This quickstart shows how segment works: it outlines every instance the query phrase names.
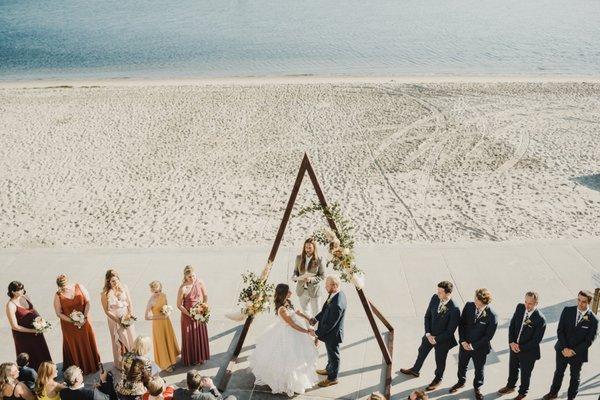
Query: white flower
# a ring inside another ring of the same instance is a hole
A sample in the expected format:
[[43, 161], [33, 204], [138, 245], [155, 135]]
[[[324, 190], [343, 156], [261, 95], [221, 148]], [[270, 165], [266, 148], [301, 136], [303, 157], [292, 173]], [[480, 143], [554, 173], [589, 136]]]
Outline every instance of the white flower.
[[39, 316], [34, 319], [33, 324], [34, 329], [36, 330], [36, 334], [41, 334], [51, 329], [52, 327], [50, 323], [40, 316]]
[[344, 248], [342, 253], [344, 254], [342, 255], [348, 255], [350, 254], [350, 250], [348, 248]]
[[69, 314], [69, 317], [80, 330], [85, 323], [85, 316], [82, 312], [75, 310]]
[[169, 305], [163, 305], [161, 308], [160, 313], [166, 316], [172, 315], [171, 314], [173, 311], [173, 307]]

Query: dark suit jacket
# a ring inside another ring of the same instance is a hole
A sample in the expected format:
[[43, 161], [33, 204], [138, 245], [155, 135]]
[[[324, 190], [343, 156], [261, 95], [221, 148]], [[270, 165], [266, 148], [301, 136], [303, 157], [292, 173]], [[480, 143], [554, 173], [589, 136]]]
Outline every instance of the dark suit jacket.
[[330, 303], [325, 302], [321, 311], [314, 318], [319, 322], [317, 330], [315, 332], [318, 338], [323, 342], [340, 343], [343, 341], [344, 329], [344, 320], [346, 308], [346, 298], [343, 292], [340, 291], [330, 299]]
[[189, 389], [179, 388], [174, 391], [173, 400], [220, 400], [223, 398], [220, 392], [215, 388], [211, 391], [207, 389], [197, 390], [191, 393]]
[[60, 396], [61, 400], [107, 400], [111, 399], [111, 396], [103, 391], [108, 392], [108, 388], [102, 388], [107, 384], [105, 383], [98, 389], [91, 389], [82, 387], [82, 388], [74, 390], [68, 387], [60, 391]]
[[440, 302], [438, 295], [434, 295], [431, 299], [424, 318], [425, 333], [429, 333], [435, 337], [438, 346], [442, 346], [451, 348], [457, 345], [457, 342], [455, 338], [455, 332], [458, 326], [460, 318], [460, 310], [451, 298], [445, 306], [445, 311], [438, 314], [438, 309]]
[[571, 348], [576, 354], [573, 358], [584, 363], [588, 361], [588, 349], [592, 344], [597, 334], [598, 326], [598, 318], [590, 311], [586, 312], [587, 320], [582, 319], [576, 327], [577, 306], [564, 307], [561, 314], [557, 331], [557, 335], [558, 339], [554, 349], [558, 352], [562, 352], [563, 348]]
[[491, 341], [497, 329], [497, 315], [488, 305], [482, 314], [475, 322], [476, 308], [474, 302], [467, 302], [463, 309], [459, 325], [459, 340], [461, 343], [465, 341], [470, 343], [476, 353], [488, 354], [491, 350]]
[[19, 373], [18, 380], [26, 385], [32, 392], [34, 391], [35, 383], [37, 379], [37, 372], [33, 368], [26, 366], [22, 367], [19, 367]]
[[521, 303], [517, 305], [516, 309], [511, 319], [509, 329], [509, 343], [518, 343], [520, 347], [520, 352], [518, 353], [520, 357], [531, 357], [536, 360], [541, 359], [540, 348], [540, 344], [543, 338], [546, 328], [546, 318], [537, 308], [529, 317], [530, 324], [524, 324], [520, 338], [519, 334], [525, 313], [526, 309], [525, 305]]

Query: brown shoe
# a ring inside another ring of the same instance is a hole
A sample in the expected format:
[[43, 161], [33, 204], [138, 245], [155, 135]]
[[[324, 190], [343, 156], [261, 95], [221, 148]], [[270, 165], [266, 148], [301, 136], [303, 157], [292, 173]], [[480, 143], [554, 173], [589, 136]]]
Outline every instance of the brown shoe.
[[421, 375], [417, 372], [416, 372], [409, 368], [410, 369], [400, 369], [400, 372], [406, 375], [410, 375], [414, 377], [418, 377]]
[[459, 389], [464, 387], [465, 385], [465, 383], [461, 383], [459, 382], [454, 385], [449, 389], [449, 393], [456, 393]]
[[319, 375], [326, 375], [324, 376], [328, 375], [328, 371], [325, 369], [320, 369], [315, 372]]
[[549, 393], [545, 395], [544, 395], [542, 399], [543, 400], [553, 400], [558, 398], [557, 394]]
[[318, 383], [318, 386], [321, 387], [328, 387], [334, 385], [338, 383], [338, 381], [336, 380], [331, 381], [327, 379], [324, 380]]
[[435, 379], [425, 388], [425, 391], [431, 391], [437, 389], [441, 382], [441, 380]]
[[519, 394], [512, 400], [521, 400], [525, 399], [526, 395]]
[[513, 387], [506, 386], [498, 390], [498, 393], [502, 395], [512, 393], [515, 391], [515, 388]]
[[483, 395], [479, 389], [477, 388], [475, 388], [474, 391], [475, 399], [478, 400], [483, 400]]

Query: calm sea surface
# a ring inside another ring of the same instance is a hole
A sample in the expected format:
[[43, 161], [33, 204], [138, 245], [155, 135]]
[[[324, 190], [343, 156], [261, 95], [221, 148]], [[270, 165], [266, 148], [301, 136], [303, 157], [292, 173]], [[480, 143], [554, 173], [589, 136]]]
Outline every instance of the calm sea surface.
[[577, 75], [600, 74], [600, 0], [290, 0], [146, 1], [0, 0], [0, 80], [83, 77], [195, 77], [290, 75], [452, 75], [573, 74]]

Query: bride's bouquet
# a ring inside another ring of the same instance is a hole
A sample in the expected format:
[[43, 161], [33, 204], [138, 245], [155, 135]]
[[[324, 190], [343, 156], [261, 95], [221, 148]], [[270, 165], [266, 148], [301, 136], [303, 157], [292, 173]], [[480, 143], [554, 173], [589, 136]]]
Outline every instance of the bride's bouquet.
[[82, 312], [75, 310], [76, 311], [72, 311], [69, 315], [69, 317], [73, 323], [77, 326], [78, 329], [81, 329], [85, 323], [85, 316]]
[[171, 315], [173, 311], [173, 307], [169, 305], [166, 305], [162, 306], [160, 311], [163, 315], [168, 317], [169, 316]]
[[137, 319], [136, 317], [128, 314], [126, 314], [120, 319], [120, 323], [123, 328], [127, 328], [133, 325], [134, 323]]
[[36, 331], [36, 335], [45, 333], [51, 329], [52, 329], [52, 325], [50, 323], [40, 316], [39, 316], [34, 319], [33, 323], [33, 327]]
[[203, 303], [198, 303], [195, 305], [190, 309], [190, 313], [192, 317], [195, 321], [200, 321], [198, 322], [206, 323], [209, 321], [210, 315], [210, 308], [207, 303], [201, 302]]

